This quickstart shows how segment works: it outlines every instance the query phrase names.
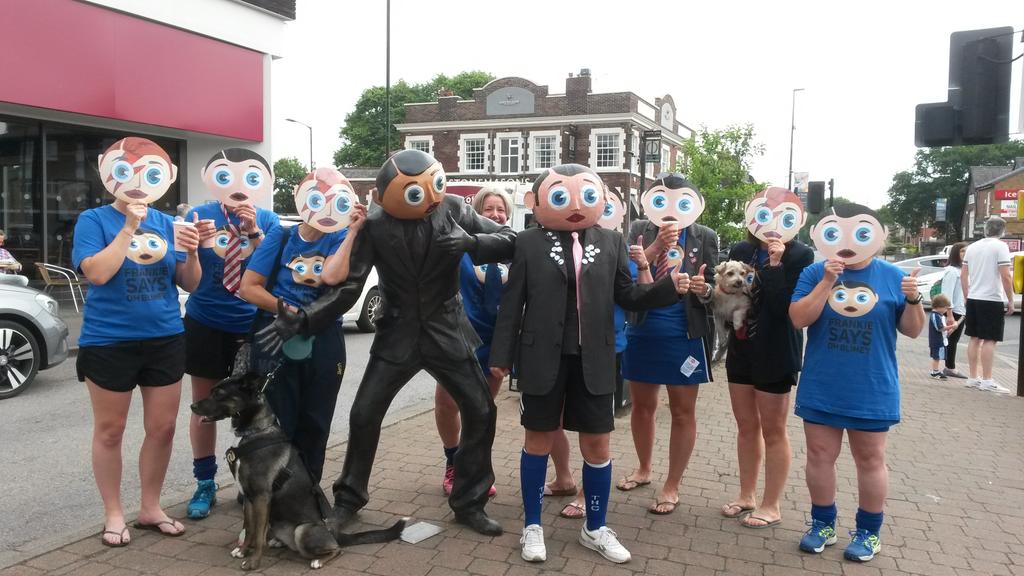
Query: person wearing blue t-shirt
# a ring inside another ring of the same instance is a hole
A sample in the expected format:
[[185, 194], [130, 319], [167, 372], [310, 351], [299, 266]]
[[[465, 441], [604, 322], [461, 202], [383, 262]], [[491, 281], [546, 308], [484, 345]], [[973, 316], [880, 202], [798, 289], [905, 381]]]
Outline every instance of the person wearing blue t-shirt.
[[172, 447], [185, 361], [185, 347], [176, 286], [193, 291], [203, 275], [196, 254], [199, 238], [194, 225], [175, 226], [172, 217], [147, 206], [164, 194], [177, 178], [177, 170], [167, 153], [152, 141], [132, 136], [116, 142], [99, 157], [99, 175], [105, 187], [115, 198], [114, 203], [80, 213], [74, 230], [72, 262], [91, 284], [85, 303], [76, 367], [79, 381], [86, 382], [93, 410], [92, 465], [106, 515], [100, 543], [112, 547], [126, 546], [130, 541], [120, 496], [122, 469], [122, 440], [134, 388], [141, 387], [145, 436], [140, 453], [141, 504], [134, 527], [177, 537], [185, 532], [185, 526], [169, 517], [160, 506], [160, 495]]
[[[193, 403], [205, 399], [214, 385], [231, 374], [236, 355], [252, 326], [257, 308], [236, 296], [247, 261], [267, 233], [278, 227], [279, 217], [270, 210], [255, 207], [252, 201], [271, 198], [274, 179], [269, 162], [256, 152], [241, 148], [229, 148], [216, 153], [202, 170], [202, 180], [216, 201], [190, 209], [185, 217], [186, 221], [198, 220], [201, 243], [199, 259], [204, 272], [201, 282], [188, 298], [184, 322], [186, 338], [186, 373], [190, 375]], [[192, 519], [206, 518], [216, 501], [216, 422], [204, 422], [201, 417], [191, 414], [189, 432], [193, 455], [193, 471], [197, 487], [187, 507], [187, 516]]]
[[[365, 220], [365, 208], [356, 204], [356, 197], [348, 180], [334, 168], [323, 167], [310, 174], [295, 188], [295, 200], [302, 223], [291, 228], [278, 227], [268, 235], [251, 257], [242, 279], [238, 295], [261, 310], [260, 327], [270, 324], [283, 306], [294, 311], [315, 301], [333, 284], [345, 280], [352, 241]], [[309, 471], [318, 482], [321, 478], [326, 448], [338, 394], [346, 366], [346, 354], [340, 317], [307, 340], [297, 336], [286, 344], [278, 367], [265, 392], [268, 401], [285, 433], [299, 451]]]
[[793, 294], [790, 315], [794, 328], [809, 329], [803, 369], [797, 392], [795, 414], [804, 419], [807, 454], [805, 474], [812, 504], [810, 528], [801, 539], [800, 549], [817, 554], [836, 542], [836, 465], [845, 429], [858, 474], [859, 504], [854, 535], [844, 554], [849, 560], [869, 561], [881, 550], [879, 534], [889, 478], [884, 457], [888, 429], [900, 421], [900, 392], [896, 354], [897, 331], [915, 339], [926, 325], [916, 278], [919, 268], [908, 276], [892, 264], [873, 258], [883, 247], [888, 233], [873, 210], [854, 204], [837, 206], [811, 230], [815, 245], [828, 259], [804, 268]]
[[[461, 301], [467, 317], [482, 343], [476, 350], [476, 355], [493, 397], [497, 395], [503, 379], [491, 374], [488, 364], [497, 311], [507, 279], [508, 264], [500, 263], [475, 265], [468, 254], [464, 254], [460, 263], [459, 275]], [[457, 404], [443, 386], [437, 385], [435, 392], [435, 423], [442, 442], [446, 463], [442, 484], [442, 489], [446, 496], [450, 496], [455, 478], [454, 456], [459, 447], [461, 432], [461, 421]], [[477, 213], [501, 225], [505, 225], [512, 214], [512, 199], [499, 188], [481, 188], [473, 198], [472, 206]], [[497, 491], [492, 485], [488, 494], [493, 497]]]

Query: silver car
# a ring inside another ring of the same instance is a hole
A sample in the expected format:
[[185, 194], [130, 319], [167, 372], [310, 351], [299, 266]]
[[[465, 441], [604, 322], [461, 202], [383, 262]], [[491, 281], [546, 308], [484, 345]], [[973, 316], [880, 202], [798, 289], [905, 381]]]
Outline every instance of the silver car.
[[0, 399], [12, 397], [27, 389], [33, 382], [38, 372], [55, 366], [67, 359], [69, 349], [67, 324], [58, 316], [59, 306], [56, 300], [36, 289], [0, 281]]

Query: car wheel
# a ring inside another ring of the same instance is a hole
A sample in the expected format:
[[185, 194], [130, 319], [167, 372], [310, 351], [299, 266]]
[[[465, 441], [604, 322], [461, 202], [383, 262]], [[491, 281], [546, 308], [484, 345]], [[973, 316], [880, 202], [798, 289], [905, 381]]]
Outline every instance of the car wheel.
[[364, 300], [362, 310], [357, 321], [357, 326], [360, 331], [370, 333], [375, 331], [375, 323], [379, 313], [382, 300], [378, 288], [371, 288], [368, 292]]
[[41, 358], [41, 354], [38, 342], [31, 332], [23, 325], [9, 321], [0, 321], [0, 399], [12, 397], [22, 392], [32, 384], [38, 371]]

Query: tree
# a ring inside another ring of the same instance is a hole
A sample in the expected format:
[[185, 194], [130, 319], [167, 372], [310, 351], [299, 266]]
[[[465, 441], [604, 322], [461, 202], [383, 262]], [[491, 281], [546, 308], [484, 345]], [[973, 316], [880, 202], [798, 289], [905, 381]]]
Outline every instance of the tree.
[[275, 212], [279, 214], [290, 214], [296, 212], [293, 197], [294, 188], [308, 173], [307, 169], [296, 157], [280, 158], [275, 162], [273, 167], [275, 179], [274, 184], [274, 194], [273, 203]]
[[[334, 153], [334, 164], [339, 167], [358, 166], [379, 166], [384, 162], [387, 133], [385, 127], [387, 102], [385, 86], [374, 86], [364, 90], [356, 104], [355, 109], [346, 116], [345, 124], [339, 132], [344, 144]], [[405, 121], [405, 103], [435, 101], [440, 90], [450, 91], [464, 99], [472, 97], [474, 88], [480, 88], [495, 78], [491, 74], [480, 71], [468, 71], [449, 77], [441, 73], [425, 84], [409, 84], [401, 80], [391, 86], [391, 142], [392, 149], [400, 145], [400, 136], [394, 125]]]
[[[969, 170], [970, 166], [999, 166], [1012, 165], [1014, 158], [1024, 156], [1024, 141], [1013, 141], [1003, 144], [953, 147], [925, 148], [916, 151], [914, 168], [897, 173], [888, 192], [889, 198], [888, 206], [895, 222], [910, 231], [916, 232], [926, 225], [932, 225], [945, 234], [949, 241], [958, 240], [960, 236], [960, 221], [964, 212], [968, 190]], [[935, 202], [937, 198], [947, 198], [947, 222], [935, 223]]]
[[684, 142], [687, 178], [704, 194], [705, 209], [700, 222], [717, 232], [724, 246], [740, 240], [746, 236], [746, 229], [743, 223], [746, 201], [765, 186], [753, 180], [749, 173], [752, 158], [763, 154], [764, 148], [762, 144], [754, 142], [754, 130], [752, 125], [730, 126], [723, 130], [709, 130], [703, 125], [695, 138]]

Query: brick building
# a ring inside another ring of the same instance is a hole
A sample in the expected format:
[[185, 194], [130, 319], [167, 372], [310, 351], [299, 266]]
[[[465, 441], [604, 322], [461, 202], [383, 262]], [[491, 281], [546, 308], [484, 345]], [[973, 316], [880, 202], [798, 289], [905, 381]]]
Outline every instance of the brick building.
[[1024, 236], [1024, 222], [1018, 216], [1019, 196], [1024, 193], [1024, 158], [1017, 158], [1013, 168], [1005, 166], [993, 166], [971, 167], [967, 203], [961, 224], [964, 239], [983, 237], [984, 220], [991, 215], [1002, 216], [1007, 222], [1006, 239], [1014, 241], [1009, 243], [1021, 249], [1021, 240]]
[[579, 75], [569, 75], [565, 82], [565, 94], [549, 94], [549, 88], [518, 77], [500, 78], [474, 90], [473, 99], [463, 100], [457, 96], [440, 96], [436, 102], [406, 104], [406, 121], [398, 126], [404, 148], [415, 148], [430, 153], [442, 163], [450, 181], [501, 181], [521, 185], [531, 183], [543, 169], [562, 163], [572, 162], [592, 166], [608, 184], [623, 193], [630, 189], [634, 198], [640, 186], [639, 149], [641, 131], [661, 130], [661, 162], [647, 164], [647, 182], [658, 173], [678, 165], [683, 158], [682, 143], [693, 136], [693, 131], [677, 120], [677, 109], [671, 95], [656, 98], [653, 104], [631, 92], [593, 93], [590, 71], [584, 68]]

